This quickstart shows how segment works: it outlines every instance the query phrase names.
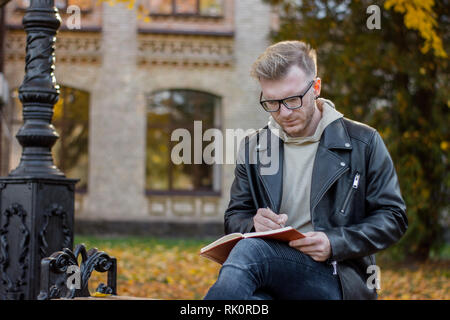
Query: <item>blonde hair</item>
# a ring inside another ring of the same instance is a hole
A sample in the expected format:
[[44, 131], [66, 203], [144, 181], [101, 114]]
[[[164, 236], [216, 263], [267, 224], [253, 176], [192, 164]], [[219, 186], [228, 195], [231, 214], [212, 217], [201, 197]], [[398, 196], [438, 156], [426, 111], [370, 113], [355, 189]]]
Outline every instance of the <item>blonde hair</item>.
[[252, 77], [258, 79], [277, 80], [283, 78], [287, 73], [291, 66], [296, 65], [302, 69], [305, 73], [314, 77], [317, 75], [316, 52], [309, 44], [301, 41], [282, 41], [268, 47], [258, 58], [253, 64], [251, 72]]

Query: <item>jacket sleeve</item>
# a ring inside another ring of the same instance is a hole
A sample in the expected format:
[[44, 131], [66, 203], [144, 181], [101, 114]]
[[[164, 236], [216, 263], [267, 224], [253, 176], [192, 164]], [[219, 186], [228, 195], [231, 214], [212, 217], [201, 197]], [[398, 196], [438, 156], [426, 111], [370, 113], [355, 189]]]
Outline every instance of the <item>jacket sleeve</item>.
[[366, 216], [360, 223], [349, 226], [339, 227], [334, 228], [324, 231], [327, 235], [330, 241], [332, 253], [331, 259], [338, 261], [366, 256], [386, 248], [398, 241], [407, 230], [408, 222], [406, 214], [406, 206], [401, 194], [398, 179], [393, 162], [385, 145], [379, 133], [375, 131], [368, 148], [367, 161], [366, 197], [365, 201], [366, 211]]
[[254, 231], [253, 217], [257, 211], [252, 193], [253, 187], [249, 181], [248, 170], [248, 157], [245, 155], [244, 150], [248, 155], [248, 141], [246, 137], [240, 147], [237, 162], [234, 173], [235, 177], [230, 190], [230, 199], [228, 207], [225, 212], [224, 220], [225, 234], [237, 232], [243, 233], [252, 232]]

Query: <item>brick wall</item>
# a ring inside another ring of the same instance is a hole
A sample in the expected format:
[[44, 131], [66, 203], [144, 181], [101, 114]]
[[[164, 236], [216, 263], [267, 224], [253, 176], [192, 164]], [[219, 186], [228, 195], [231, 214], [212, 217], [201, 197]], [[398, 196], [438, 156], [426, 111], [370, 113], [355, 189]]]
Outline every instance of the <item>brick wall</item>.
[[[221, 197], [194, 197], [146, 196], [144, 192], [145, 184], [145, 94], [162, 89], [191, 89], [209, 92], [222, 97], [221, 119], [223, 129], [229, 128], [258, 129], [267, 123], [267, 115], [259, 106], [259, 85], [249, 76], [251, 64], [269, 43], [268, 37], [272, 20], [271, 9], [260, 0], [228, 0], [223, 19], [178, 18], [154, 19], [148, 24], [136, 20], [136, 13], [119, 4], [113, 7], [105, 4], [98, 8], [85, 23], [91, 27], [81, 31], [60, 31], [57, 39], [55, 76], [59, 84], [90, 91], [89, 192], [85, 195], [77, 195], [77, 216], [97, 220], [138, 219], [155, 218], [180, 219], [196, 221], [223, 221], [223, 213], [229, 201], [229, 191], [234, 175], [234, 165], [226, 164], [221, 167]], [[18, 14], [10, 12], [8, 23], [5, 73], [12, 88], [17, 88], [23, 79], [25, 33], [20, 28]], [[15, 168], [21, 152], [15, 141], [16, 156], [12, 155], [11, 168]]]

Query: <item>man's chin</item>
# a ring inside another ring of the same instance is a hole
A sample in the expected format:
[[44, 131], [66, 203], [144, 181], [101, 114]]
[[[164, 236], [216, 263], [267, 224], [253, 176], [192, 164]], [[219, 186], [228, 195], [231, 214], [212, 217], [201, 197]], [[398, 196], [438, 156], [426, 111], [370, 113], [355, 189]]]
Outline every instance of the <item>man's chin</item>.
[[300, 135], [302, 128], [298, 126], [285, 126], [287, 127], [283, 127], [283, 129], [288, 135], [293, 137], [298, 136]]

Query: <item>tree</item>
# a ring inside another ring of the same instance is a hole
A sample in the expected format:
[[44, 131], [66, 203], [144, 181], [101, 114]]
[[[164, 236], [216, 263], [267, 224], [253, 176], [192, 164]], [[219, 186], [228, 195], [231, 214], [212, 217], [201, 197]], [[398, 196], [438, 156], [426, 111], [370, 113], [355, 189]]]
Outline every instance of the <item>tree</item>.
[[[281, 15], [279, 30], [273, 34], [273, 41], [290, 40], [304, 40], [317, 49], [319, 75], [323, 80], [322, 95], [333, 100], [338, 108], [345, 116], [371, 125], [380, 132], [393, 158], [399, 177], [401, 190], [407, 204], [409, 229], [396, 248], [409, 257], [423, 260], [429, 257], [430, 250], [439, 248], [442, 244], [444, 227], [442, 221], [447, 211], [450, 185], [448, 160], [449, 156], [449, 110], [450, 106], [448, 78], [449, 0], [435, 2], [431, 0], [419, 1], [389, 0], [385, 2], [377, 0], [342, 1], [334, 0], [265, 0], [279, 7]], [[381, 13], [381, 29], [368, 30], [366, 23], [370, 15], [365, 12], [370, 5], [378, 5]]]

